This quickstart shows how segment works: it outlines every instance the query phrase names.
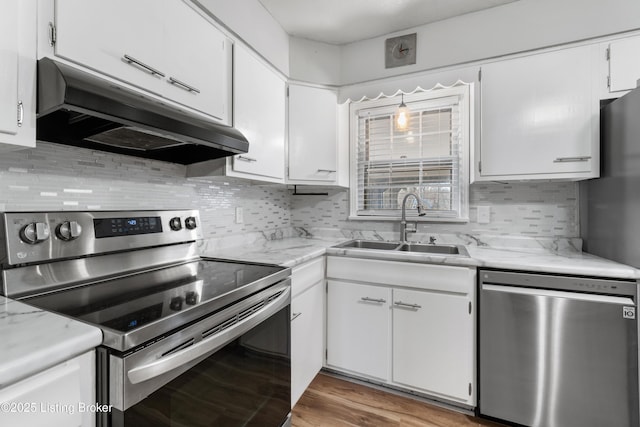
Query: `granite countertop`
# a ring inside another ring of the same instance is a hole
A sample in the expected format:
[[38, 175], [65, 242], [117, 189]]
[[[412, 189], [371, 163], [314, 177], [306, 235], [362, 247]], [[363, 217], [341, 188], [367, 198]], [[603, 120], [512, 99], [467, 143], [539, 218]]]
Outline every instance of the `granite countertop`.
[[582, 252], [577, 244], [571, 239], [517, 239], [482, 239], [467, 236], [444, 237], [437, 242], [465, 245], [470, 257], [397, 252], [389, 255], [389, 251], [379, 251], [332, 248], [336, 245], [354, 238], [385, 240], [383, 236], [377, 234], [373, 236], [323, 236], [291, 237], [274, 240], [255, 240], [245, 244], [240, 244], [230, 247], [217, 247], [214, 243], [205, 244], [201, 249], [203, 254], [210, 257], [276, 264], [288, 267], [292, 267], [319, 256], [326, 254], [341, 256], [348, 256], [473, 267], [481, 267], [540, 272], [626, 279], [640, 279], [640, 270], [633, 267], [608, 260]]
[[98, 328], [9, 299], [0, 296], [0, 339], [2, 343], [0, 347], [0, 389], [70, 359], [96, 347], [102, 342], [102, 333]]

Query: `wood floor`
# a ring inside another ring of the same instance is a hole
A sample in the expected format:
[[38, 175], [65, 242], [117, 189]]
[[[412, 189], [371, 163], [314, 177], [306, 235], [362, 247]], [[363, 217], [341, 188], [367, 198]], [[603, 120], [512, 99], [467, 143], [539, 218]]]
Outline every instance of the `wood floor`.
[[316, 377], [292, 411], [292, 427], [346, 426], [361, 427], [422, 427], [501, 426], [495, 423], [458, 413], [406, 397], [400, 396], [346, 381], [321, 373]]

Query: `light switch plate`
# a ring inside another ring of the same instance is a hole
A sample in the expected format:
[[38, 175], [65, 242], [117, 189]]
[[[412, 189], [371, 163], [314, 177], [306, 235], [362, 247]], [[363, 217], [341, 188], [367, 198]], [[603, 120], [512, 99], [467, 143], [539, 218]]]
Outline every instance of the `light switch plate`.
[[490, 222], [490, 216], [491, 210], [490, 206], [478, 206], [477, 209], [477, 223], [480, 224], [489, 224]]
[[241, 207], [236, 207], [235, 210], [235, 222], [238, 224], [242, 224], [243, 222], [243, 208]]

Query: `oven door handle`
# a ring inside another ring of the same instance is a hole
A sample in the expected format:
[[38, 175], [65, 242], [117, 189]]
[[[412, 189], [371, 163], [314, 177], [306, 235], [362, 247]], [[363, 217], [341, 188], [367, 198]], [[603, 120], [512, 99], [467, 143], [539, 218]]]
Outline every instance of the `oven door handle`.
[[287, 285], [282, 294], [259, 310], [253, 313], [227, 329], [212, 335], [185, 349], [166, 356], [148, 364], [130, 369], [127, 373], [129, 381], [133, 384], [137, 384], [160, 376], [184, 365], [208, 353], [216, 351], [245, 333], [285, 307], [290, 304], [290, 287]]

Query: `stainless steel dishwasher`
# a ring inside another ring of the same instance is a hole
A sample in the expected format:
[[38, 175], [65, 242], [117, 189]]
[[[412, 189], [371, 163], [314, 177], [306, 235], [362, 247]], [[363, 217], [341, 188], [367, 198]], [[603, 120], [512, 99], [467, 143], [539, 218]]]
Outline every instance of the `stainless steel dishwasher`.
[[485, 270], [480, 270], [479, 341], [479, 413], [483, 415], [527, 426], [544, 427], [639, 427], [638, 367], [638, 327], [636, 318], [638, 287], [636, 281], [613, 280]]

